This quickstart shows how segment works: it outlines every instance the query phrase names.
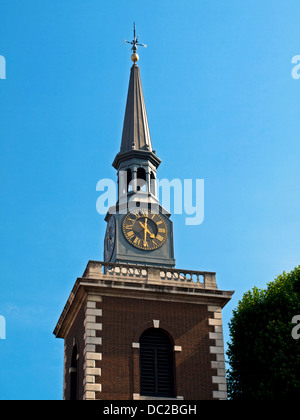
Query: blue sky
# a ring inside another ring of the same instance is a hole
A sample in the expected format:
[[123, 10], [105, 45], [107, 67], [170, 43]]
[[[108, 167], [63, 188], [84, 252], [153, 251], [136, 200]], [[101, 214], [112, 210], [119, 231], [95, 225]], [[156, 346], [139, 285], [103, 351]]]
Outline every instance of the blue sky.
[[255, 286], [262, 288], [278, 274], [299, 265], [300, 245], [300, 176], [299, 105], [300, 81], [292, 78], [292, 57], [300, 53], [300, 2], [295, 0], [234, 1], [168, 0], [135, 2], [117, 0], [27, 1], [5, 0], [1, 3], [0, 26], [0, 54], [6, 58], [6, 80], [0, 80], [1, 250], [0, 314], [6, 318], [6, 340], [0, 340], [0, 399], [62, 399], [63, 341], [55, 338], [52, 332], [77, 277], [82, 275], [88, 260], [102, 260], [105, 224], [103, 217], [96, 212], [96, 185], [99, 179], [116, 177], [111, 164], [120, 146], [130, 67], [130, 47], [122, 42], [132, 38], [132, 25], [135, 20], [141, 42], [148, 44], [148, 49], [139, 50], [141, 75], [153, 145], [162, 162], [158, 172], [158, 178], [205, 179], [205, 213], [203, 225], [186, 227], [184, 215], [173, 215], [176, 264], [178, 268], [216, 271], [219, 289], [235, 290], [235, 296], [223, 311], [225, 342], [229, 339], [227, 325], [234, 309], [244, 292]]

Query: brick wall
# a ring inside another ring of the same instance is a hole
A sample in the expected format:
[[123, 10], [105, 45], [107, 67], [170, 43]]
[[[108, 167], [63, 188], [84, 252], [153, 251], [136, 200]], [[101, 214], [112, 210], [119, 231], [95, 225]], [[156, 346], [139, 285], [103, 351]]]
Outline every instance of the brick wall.
[[167, 331], [174, 341], [176, 381], [175, 385], [176, 395], [187, 400], [208, 400], [214, 398], [222, 398], [220, 391], [227, 387], [223, 383], [222, 374], [219, 357], [225, 357], [221, 354], [222, 347], [219, 339], [218, 343], [220, 352], [216, 346], [216, 338], [220, 339], [221, 333], [215, 338], [217, 321], [222, 329], [221, 320], [214, 321], [218, 308], [204, 304], [196, 304], [166, 301], [94, 295], [87, 295], [73, 322], [65, 340], [64, 398], [69, 400], [70, 394], [69, 371], [73, 346], [75, 341], [78, 348], [78, 399], [128, 400], [138, 399], [140, 395], [139, 378], [139, 339], [143, 331], [151, 327], [158, 327]]
[[165, 329], [174, 340], [175, 352], [176, 394], [187, 399], [211, 399], [214, 390], [218, 390], [218, 386], [212, 383], [212, 377], [216, 374], [216, 370], [211, 368], [211, 361], [215, 359], [215, 355], [210, 353], [210, 348], [215, 342], [209, 338], [209, 332], [213, 332], [213, 328], [209, 324], [208, 320], [209, 316], [207, 305], [201, 305], [139, 299], [132, 299], [116, 297], [104, 297], [102, 299], [102, 367], [101, 371], [102, 393], [101, 399], [132, 399], [134, 394], [139, 394], [139, 369], [138, 356], [139, 350], [137, 346], [133, 347], [132, 343], [138, 343], [141, 333], [146, 329], [154, 326], [153, 320], [159, 321], [159, 327]]

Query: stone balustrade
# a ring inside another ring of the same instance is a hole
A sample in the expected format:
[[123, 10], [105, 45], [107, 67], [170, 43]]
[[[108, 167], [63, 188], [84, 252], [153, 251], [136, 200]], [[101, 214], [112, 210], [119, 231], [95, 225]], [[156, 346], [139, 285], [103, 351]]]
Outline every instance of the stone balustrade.
[[133, 281], [151, 284], [177, 286], [207, 289], [217, 289], [215, 274], [214, 272], [210, 272], [191, 270], [184, 270], [173, 268], [169, 268], [163, 267], [134, 265], [134, 264], [109, 263], [94, 261], [89, 261], [86, 269], [83, 275], [83, 278], [119, 281]]

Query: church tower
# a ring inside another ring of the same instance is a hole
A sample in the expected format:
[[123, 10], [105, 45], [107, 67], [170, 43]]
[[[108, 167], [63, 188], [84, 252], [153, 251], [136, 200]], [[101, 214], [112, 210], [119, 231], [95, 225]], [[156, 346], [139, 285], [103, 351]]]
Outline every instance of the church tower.
[[161, 161], [153, 150], [141, 81], [137, 52], [138, 40], [134, 31], [134, 38], [132, 42], [132, 62], [120, 150], [112, 163], [118, 175], [118, 199], [116, 205], [110, 208], [105, 218], [107, 225], [104, 241], [104, 261], [89, 261], [83, 275], [77, 279], [54, 331], [55, 336], [64, 339], [64, 399], [107, 400], [144, 400], [151, 399], [198, 400], [227, 399], [221, 310], [231, 298], [233, 292], [218, 290], [214, 272], [179, 269], [175, 268], [172, 216], [159, 204], [157, 196], [157, 170]]

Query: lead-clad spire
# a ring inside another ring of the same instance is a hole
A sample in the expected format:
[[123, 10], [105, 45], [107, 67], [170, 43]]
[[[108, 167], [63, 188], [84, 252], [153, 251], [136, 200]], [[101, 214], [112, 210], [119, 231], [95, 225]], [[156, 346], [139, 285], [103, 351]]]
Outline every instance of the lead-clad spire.
[[130, 78], [128, 91], [126, 108], [124, 120], [121, 147], [120, 152], [127, 152], [133, 150], [137, 150], [152, 151], [152, 145], [149, 128], [144, 98], [141, 81], [139, 68], [135, 63], [131, 68]]
[[[152, 178], [161, 161], [156, 155], [152, 147], [147, 115], [139, 68], [136, 64], [139, 58], [137, 52], [137, 46], [147, 47], [139, 43], [135, 33], [135, 25], [134, 27], [134, 38], [132, 42], [124, 41], [131, 44], [133, 53], [130, 58], [134, 63], [131, 68], [126, 107], [122, 134], [121, 147], [119, 152], [116, 156], [113, 163], [113, 167], [118, 170], [124, 171], [125, 170], [132, 171], [134, 177], [138, 167], [145, 170], [148, 177], [152, 174]], [[143, 176], [145, 180], [146, 175]]]

